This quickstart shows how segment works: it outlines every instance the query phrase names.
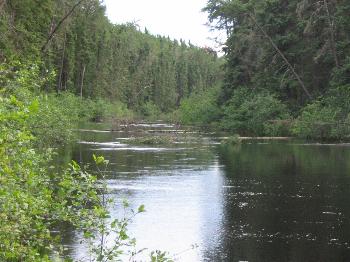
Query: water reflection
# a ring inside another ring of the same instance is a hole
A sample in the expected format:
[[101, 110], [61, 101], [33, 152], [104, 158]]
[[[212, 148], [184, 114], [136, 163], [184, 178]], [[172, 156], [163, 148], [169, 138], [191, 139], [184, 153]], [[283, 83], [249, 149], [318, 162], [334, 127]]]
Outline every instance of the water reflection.
[[239, 147], [224, 148], [219, 151], [220, 162], [224, 167], [226, 176], [223, 232], [221, 236], [223, 245], [219, 250], [214, 250], [210, 252], [211, 259], [217, 261], [216, 254], [223, 251], [225, 261], [344, 261], [350, 259], [349, 243], [350, 237], [349, 224], [349, 215], [350, 209], [348, 205], [350, 196], [349, 183], [350, 182], [348, 161], [350, 156], [350, 148], [332, 147], [316, 147], [287, 144], [273, 143], [264, 145], [258, 144], [245, 144]]
[[[75, 149], [75, 159], [84, 164], [90, 163], [92, 153], [102, 153], [110, 162], [110, 168], [107, 174], [108, 180], [108, 187], [117, 199], [127, 198], [131, 204], [132, 209], [144, 203], [147, 212], [137, 216], [129, 228], [129, 233], [137, 239], [137, 249], [148, 247], [148, 251], [137, 259], [145, 259], [146, 254], [153, 250], [167, 250], [176, 261], [203, 261], [204, 250], [219, 243], [219, 231], [222, 220], [223, 175], [217, 159], [215, 146], [209, 146], [208, 139], [188, 132], [180, 132], [186, 141], [182, 144], [180, 137], [175, 144], [154, 146], [128, 145], [128, 136], [145, 136], [144, 132], [137, 130], [125, 132], [97, 132], [95, 128], [90, 134], [86, 129], [81, 134], [80, 141]], [[84, 257], [86, 250], [77, 242], [72, 247], [71, 255], [76, 258]], [[118, 205], [110, 211], [114, 217], [121, 217], [123, 209]], [[172, 126], [161, 126], [162, 130], [160, 134], [166, 133], [164, 128], [169, 128], [173, 134]], [[152, 126], [152, 136], [154, 132], [156, 126]], [[143, 131], [147, 131], [146, 127], [142, 125]]]
[[[350, 208], [348, 204], [350, 199], [350, 148], [333, 145], [324, 146], [290, 142], [266, 143], [252, 143], [246, 142], [238, 146], [224, 147], [216, 145], [215, 139], [195, 133], [181, 132], [178, 136], [186, 136], [185, 142], [173, 144], [169, 146], [136, 146], [128, 145], [128, 137], [133, 136], [142, 136], [151, 127], [151, 134], [159, 135], [175, 128], [171, 126], [142, 126], [142, 133], [137, 126], [136, 131], [129, 130], [122, 132], [97, 132], [96, 127], [92, 133], [85, 129], [81, 134], [80, 142], [74, 149], [74, 158], [82, 163], [90, 163], [91, 153], [102, 153], [111, 162], [108, 174], [108, 186], [117, 198], [126, 197], [134, 208], [143, 203], [148, 211], [137, 217], [128, 230], [136, 237], [139, 248], [168, 250], [178, 261], [346, 261], [350, 259]], [[70, 245], [73, 256], [78, 257], [84, 255], [84, 250], [79, 243], [79, 234], [71, 232]], [[121, 209], [119, 205], [111, 210], [114, 217], [120, 215]], [[198, 245], [198, 248], [191, 249], [191, 245]], [[188, 136], [195, 138], [189, 140]], [[162, 130], [157, 133], [157, 128]]]

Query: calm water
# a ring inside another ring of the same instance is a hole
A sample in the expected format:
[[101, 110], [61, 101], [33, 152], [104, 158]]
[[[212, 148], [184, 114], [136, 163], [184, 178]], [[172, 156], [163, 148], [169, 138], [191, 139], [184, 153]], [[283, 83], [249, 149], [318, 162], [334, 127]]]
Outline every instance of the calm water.
[[[135, 136], [164, 135], [164, 130], [172, 130], [176, 127], [164, 125], [139, 125], [116, 132], [100, 132], [104, 127], [80, 131], [80, 141], [74, 148], [72, 158], [82, 163], [90, 163], [92, 153], [104, 155], [111, 162], [108, 175], [108, 186], [117, 199], [126, 197], [133, 207], [144, 204], [148, 212], [138, 215], [129, 228], [129, 233], [137, 239], [137, 247], [142, 248], [167, 250], [176, 261], [350, 261], [350, 145], [328, 145], [306, 144], [291, 141], [287, 142], [245, 142], [240, 146], [220, 147], [215, 136], [190, 132], [175, 134], [177, 143], [167, 146], [133, 146], [128, 144], [128, 138]], [[84, 256], [84, 247], [79, 244], [79, 235], [72, 230], [66, 240], [73, 257], [80, 258]], [[120, 216], [122, 208], [117, 204], [111, 211], [114, 216]]]

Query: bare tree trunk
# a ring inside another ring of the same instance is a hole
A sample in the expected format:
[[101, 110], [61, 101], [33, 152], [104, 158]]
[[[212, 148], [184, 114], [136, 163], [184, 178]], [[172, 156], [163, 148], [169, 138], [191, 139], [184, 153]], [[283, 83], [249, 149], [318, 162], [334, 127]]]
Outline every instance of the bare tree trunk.
[[324, 0], [324, 5], [327, 13], [327, 17], [329, 25], [331, 42], [331, 48], [335, 63], [336, 67], [339, 68], [339, 60], [337, 54], [336, 44], [335, 37], [335, 29], [334, 20], [332, 20], [330, 13], [328, 4], [327, 0]]
[[2, 10], [3, 10], [6, 3], [6, 0], [0, 0], [0, 12], [2, 12]]
[[85, 74], [86, 66], [84, 65], [81, 77], [80, 93], [81, 100], [83, 97], [83, 87]]
[[[0, 16], [1, 16], [6, 4], [6, 0], [0, 0]], [[2, 50], [0, 50], [0, 62], [4, 62], [2, 61], [6, 58], [3, 56], [5, 56]]]
[[269, 41], [273, 47], [281, 57], [290, 69], [291, 71], [298, 81], [303, 90], [307, 96], [311, 101], [312, 97], [298, 73], [296, 72], [294, 68], [290, 63], [286, 57], [283, 53], [274, 42], [273, 40], [267, 33], [258, 23], [256, 20], [256, 19], [252, 14], [248, 14], [258, 28]]
[[77, 2], [69, 11], [59, 22], [54, 28], [49, 35], [44, 45], [42, 46], [41, 50], [43, 53], [46, 49], [49, 43], [54, 36], [55, 34], [64, 22], [74, 11], [84, 0], [81, 0]]
[[64, 39], [64, 43], [62, 53], [61, 61], [61, 65], [59, 77], [59, 80], [57, 90], [58, 93], [61, 89], [62, 91], [62, 78], [63, 74], [64, 60], [65, 56], [66, 40], [66, 34], [65, 32]]

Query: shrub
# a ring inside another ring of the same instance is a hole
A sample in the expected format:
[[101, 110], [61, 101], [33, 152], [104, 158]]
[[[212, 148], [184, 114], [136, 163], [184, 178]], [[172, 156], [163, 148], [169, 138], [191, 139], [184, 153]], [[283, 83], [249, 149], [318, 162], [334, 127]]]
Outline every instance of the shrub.
[[220, 110], [216, 102], [218, 95], [218, 88], [213, 88], [204, 92], [192, 94], [189, 98], [182, 100], [179, 110], [179, 117], [181, 122], [185, 124], [208, 124], [218, 120], [220, 115]]
[[[57, 243], [55, 238], [50, 234], [50, 228], [53, 224], [64, 221], [78, 226], [90, 214], [93, 201], [97, 199], [97, 189], [94, 185], [95, 178], [88, 174], [71, 169], [61, 174], [50, 175], [53, 171], [49, 168], [50, 150], [40, 154], [33, 147], [33, 136], [29, 128], [32, 115], [40, 111], [38, 100], [32, 102], [19, 100], [13, 95], [1, 94], [0, 99], [0, 222], [0, 261], [49, 261], [49, 255], [52, 251], [52, 244]], [[89, 206], [87, 206], [85, 196], [89, 196]]]
[[221, 142], [221, 145], [228, 146], [234, 145], [238, 145], [241, 144], [242, 140], [241, 140], [239, 135], [235, 134], [237, 135], [234, 135], [229, 137], [225, 140]]
[[[81, 101], [68, 94], [57, 96], [53, 95], [45, 96], [34, 96], [28, 87], [31, 83], [25, 78], [28, 74], [27, 69], [21, 69], [11, 81], [3, 81], [0, 74], [0, 254], [0, 261], [51, 261], [51, 256], [58, 252], [58, 257], [63, 248], [59, 248], [61, 241], [59, 233], [52, 234], [51, 229], [61, 223], [69, 224], [82, 233], [89, 246], [91, 261], [115, 261], [128, 251], [133, 257], [135, 248], [135, 240], [129, 237], [127, 233], [127, 227], [134, 216], [145, 211], [143, 204], [135, 211], [129, 208], [128, 202], [123, 202], [125, 211], [130, 210], [130, 216], [126, 215], [121, 219], [114, 219], [109, 223], [110, 214], [108, 210], [108, 204], [113, 205], [112, 201], [106, 197], [108, 190], [105, 183], [105, 170], [101, 170], [98, 175], [104, 179], [97, 181], [97, 177], [83, 170], [74, 160], [67, 169], [59, 173], [54, 173], [55, 167], [50, 166], [52, 150], [43, 150], [40, 154], [35, 148], [33, 141], [35, 134], [40, 139], [53, 136], [59, 131], [65, 130], [73, 121], [78, 119]], [[102, 156], [94, 157], [96, 165], [105, 165], [109, 163]], [[162, 252], [153, 256], [156, 261], [167, 261]], [[111, 238], [109, 243], [115, 244], [107, 247], [107, 237]], [[65, 261], [72, 261], [68, 256]], [[24, 82], [18, 82], [21, 77]], [[58, 136], [64, 135], [57, 133]]]
[[46, 147], [50, 145], [63, 144], [68, 142], [73, 138], [73, 134], [72, 129], [76, 126], [76, 122], [77, 118], [74, 111], [69, 113], [69, 107], [63, 107], [58, 103], [56, 98], [52, 96], [42, 96], [35, 99], [37, 106], [37, 110], [31, 114], [28, 118], [28, 128], [36, 138], [37, 145]]
[[160, 117], [161, 113], [161, 112], [158, 106], [152, 102], [150, 101], [147, 102], [141, 106], [140, 111], [141, 115], [151, 120], [156, 120]]
[[297, 136], [305, 138], [316, 139], [338, 139], [342, 137], [346, 131], [344, 124], [339, 119], [341, 109], [335, 106], [326, 105], [319, 101], [313, 103], [306, 106], [302, 111], [300, 116], [296, 120], [293, 127], [293, 133]]
[[261, 93], [255, 94], [246, 89], [240, 88], [235, 91], [231, 100], [223, 107], [224, 113], [222, 121], [222, 127], [225, 129], [235, 133], [253, 135], [284, 135], [288, 132], [288, 128], [284, 125], [282, 125], [280, 120], [285, 120], [290, 118], [290, 116], [286, 106], [273, 95]]
[[85, 108], [83, 116], [87, 120], [95, 122], [101, 122], [107, 119], [112, 118], [133, 118], [133, 112], [128, 109], [126, 105], [119, 101], [112, 103], [110, 101], [102, 99], [103, 98], [99, 98], [95, 100], [89, 99], [83, 99], [82, 104]]

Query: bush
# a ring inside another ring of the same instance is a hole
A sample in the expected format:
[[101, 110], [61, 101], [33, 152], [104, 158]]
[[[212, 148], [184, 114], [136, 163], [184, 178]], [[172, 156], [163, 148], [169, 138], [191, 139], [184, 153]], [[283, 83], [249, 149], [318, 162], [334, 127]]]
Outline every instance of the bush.
[[293, 133], [297, 136], [305, 138], [314, 139], [339, 139], [344, 136], [347, 131], [346, 124], [349, 120], [349, 116], [345, 122], [344, 122], [339, 119], [341, 109], [335, 106], [326, 105], [319, 101], [317, 101], [308, 105], [303, 109], [300, 116], [296, 120], [293, 127]]
[[68, 142], [72, 140], [73, 136], [72, 130], [76, 125], [77, 116], [76, 116], [74, 111], [70, 112], [69, 113], [70, 107], [69, 103], [65, 106], [59, 104], [62, 102], [58, 102], [56, 97], [51, 95], [49, 96], [42, 96], [35, 99], [36, 109], [28, 118], [28, 127], [36, 138], [37, 145], [46, 147], [50, 145], [63, 144]]
[[235, 133], [251, 135], [272, 135], [276, 136], [281, 135], [286, 135], [288, 132], [288, 127], [283, 120], [289, 120], [290, 116], [286, 106], [273, 95], [261, 93], [255, 94], [246, 89], [242, 88], [235, 90], [233, 97], [223, 108], [224, 114], [222, 121], [222, 127], [225, 129]]
[[91, 113], [90, 114], [90, 120], [94, 121], [95, 122], [101, 122], [107, 115], [110, 111], [110, 105], [105, 101], [99, 98], [99, 99], [90, 102], [89, 109]]
[[[36, 84], [42, 79], [35, 67], [19, 67], [18, 70], [9, 71], [10, 77], [5, 74], [0, 74], [0, 251], [0, 261], [52, 261], [51, 257], [56, 255], [60, 258], [63, 252], [60, 233], [52, 233], [52, 229], [62, 223], [70, 225], [82, 234], [89, 247], [91, 261], [119, 261], [121, 256], [129, 254], [133, 256], [136, 249], [136, 241], [127, 235], [127, 227], [134, 216], [145, 211], [143, 204], [135, 211], [129, 208], [128, 202], [123, 202], [125, 211], [129, 211], [120, 219], [114, 219], [109, 223], [110, 214], [108, 210], [116, 203], [105, 196], [110, 194], [106, 186], [105, 172], [101, 171], [97, 174], [102, 180], [82, 169], [74, 160], [67, 169], [58, 173], [54, 173], [55, 167], [50, 166], [52, 150], [47, 149], [51, 144], [51, 140], [64, 139], [78, 120], [89, 116], [85, 108], [86, 104], [97, 106], [102, 102], [93, 102], [89, 100], [82, 100], [68, 93], [63, 93], [59, 95], [40, 95], [35, 92]], [[105, 171], [108, 161], [100, 156], [94, 157], [95, 165], [103, 165]], [[165, 258], [163, 253], [153, 253], [152, 257], [157, 261], [170, 261]], [[108, 104], [113, 110], [109, 109], [105, 112], [115, 112], [121, 108]], [[44, 145], [40, 152], [36, 148], [36, 143]], [[107, 237], [109, 237], [108, 243], [115, 244], [107, 247]], [[73, 261], [68, 257], [64, 257], [65, 261]]]
[[238, 136], [237, 134], [229, 137], [225, 140], [221, 142], [221, 145], [228, 146], [236, 145], [240, 145], [242, 143], [242, 139], [241, 141], [239, 134]]
[[128, 109], [126, 105], [119, 101], [112, 103], [107, 100], [101, 98], [95, 99], [97, 100], [85, 99], [81, 102], [83, 103], [85, 110], [85, 115], [84, 113], [85, 120], [96, 122], [101, 122], [111, 118], [133, 118], [133, 112]]
[[158, 106], [152, 102], [150, 101], [147, 102], [141, 106], [140, 111], [141, 115], [151, 120], [156, 120], [160, 118], [161, 112]]
[[218, 95], [218, 88], [213, 88], [204, 92], [192, 94], [189, 98], [182, 100], [179, 110], [179, 117], [181, 122], [185, 124], [208, 124], [218, 120], [220, 116], [220, 109], [216, 103]]
[[[79, 226], [85, 218], [90, 219], [94, 200], [98, 200], [97, 189], [94, 185], [95, 178], [88, 174], [71, 169], [61, 174], [49, 175], [53, 173], [49, 165], [51, 151], [47, 150], [39, 154], [33, 147], [33, 135], [30, 131], [34, 115], [41, 111], [38, 100], [33, 100], [32, 102], [18, 99], [10, 92], [5, 92], [5, 89], [0, 89], [1, 93], [0, 98], [0, 222], [0, 261], [49, 261], [49, 255], [53, 250], [52, 244], [57, 243], [56, 238], [51, 235], [50, 229], [55, 223], [64, 222]], [[89, 207], [86, 203], [85, 196], [89, 196]]]

